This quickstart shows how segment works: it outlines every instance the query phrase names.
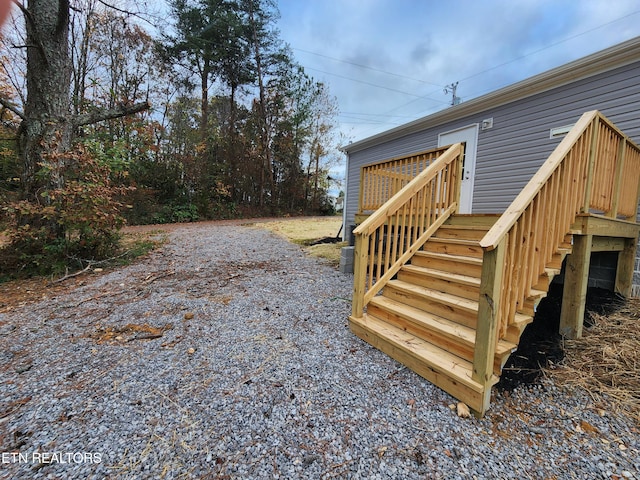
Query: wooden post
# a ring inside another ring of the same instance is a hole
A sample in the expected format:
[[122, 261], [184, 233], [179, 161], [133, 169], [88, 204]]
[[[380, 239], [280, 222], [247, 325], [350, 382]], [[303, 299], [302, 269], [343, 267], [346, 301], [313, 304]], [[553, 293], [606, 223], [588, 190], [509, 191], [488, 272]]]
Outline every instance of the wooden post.
[[366, 287], [366, 282], [368, 247], [369, 242], [367, 236], [360, 234], [355, 234], [355, 240], [354, 263], [354, 280], [352, 304], [352, 316], [356, 318], [362, 318], [364, 311], [364, 298]]
[[634, 238], [627, 238], [624, 240], [625, 244], [624, 249], [619, 252], [617, 266], [615, 284], [615, 292], [616, 292], [626, 297], [630, 297], [632, 290], [634, 266], [636, 258], [636, 249], [638, 241], [638, 237]]
[[492, 250], [484, 250], [479, 301], [478, 318], [474, 354], [472, 379], [484, 385], [482, 409], [478, 414], [483, 415], [489, 406], [492, 381], [494, 360], [500, 319], [499, 317], [505, 252], [508, 235], [505, 235], [496, 248]]
[[582, 336], [589, 271], [593, 235], [574, 235], [572, 253], [567, 256], [564, 281], [559, 333], [567, 339], [576, 339]]

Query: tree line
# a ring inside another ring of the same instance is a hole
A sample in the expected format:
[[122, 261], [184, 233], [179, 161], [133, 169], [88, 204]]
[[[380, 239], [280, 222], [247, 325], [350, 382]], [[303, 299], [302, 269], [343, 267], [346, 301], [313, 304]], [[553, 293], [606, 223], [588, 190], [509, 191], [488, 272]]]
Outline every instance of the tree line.
[[26, 268], [40, 263], [49, 254], [75, 259], [104, 257], [112, 252], [125, 219], [131, 223], [154, 223], [255, 215], [331, 213], [329, 169], [338, 162], [336, 124], [337, 104], [325, 85], [312, 79], [295, 60], [290, 48], [281, 40], [277, 29], [278, 9], [274, 0], [170, 0], [164, 13], [140, 10], [137, 3], [117, 4], [102, 0], [27, 0], [15, 3], [14, 14], [3, 27], [0, 48], [0, 197], [3, 204], [2, 225], [15, 256], [24, 258], [5, 268]]

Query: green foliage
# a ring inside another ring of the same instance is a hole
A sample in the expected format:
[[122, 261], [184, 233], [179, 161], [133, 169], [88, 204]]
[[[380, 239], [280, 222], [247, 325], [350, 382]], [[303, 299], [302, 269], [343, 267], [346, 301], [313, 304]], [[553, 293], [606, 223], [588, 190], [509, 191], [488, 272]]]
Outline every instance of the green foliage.
[[100, 165], [105, 167], [109, 170], [111, 177], [127, 177], [132, 162], [129, 158], [129, 149], [125, 141], [121, 139], [115, 141], [110, 144], [93, 139], [89, 139], [83, 143], [88, 152], [95, 160]]
[[193, 222], [199, 220], [198, 207], [194, 204], [189, 203], [187, 204], [172, 204], [163, 206], [160, 211], [153, 218], [153, 223], [178, 223]]
[[[17, 153], [16, 139], [17, 133], [11, 129], [9, 129], [0, 124], [0, 205], [3, 205], [19, 197], [21, 166]], [[5, 227], [1, 214], [0, 216], [0, 231]]]
[[113, 198], [117, 195], [122, 195], [127, 189], [113, 186], [110, 179], [112, 174], [110, 166], [89, 154], [84, 146], [80, 145], [73, 152], [59, 153], [48, 153], [37, 175], [50, 179], [48, 185], [34, 198], [10, 203], [4, 208], [9, 244], [0, 251], [0, 264], [4, 272], [12, 272], [16, 276], [59, 274], [68, 268], [81, 267], [84, 262], [104, 259], [114, 254], [118, 248], [119, 230], [125, 222], [119, 212], [123, 206]]

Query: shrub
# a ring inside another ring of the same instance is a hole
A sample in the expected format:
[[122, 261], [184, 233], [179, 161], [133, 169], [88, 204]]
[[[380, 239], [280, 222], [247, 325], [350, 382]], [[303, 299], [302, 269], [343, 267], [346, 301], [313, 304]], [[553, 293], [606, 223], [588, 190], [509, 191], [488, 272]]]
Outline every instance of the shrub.
[[9, 203], [4, 209], [9, 244], [0, 251], [0, 263], [4, 272], [13, 272], [13, 276], [57, 274], [68, 268], [81, 267], [84, 263], [107, 258], [118, 249], [119, 229], [125, 224], [120, 212], [122, 205], [113, 198], [122, 194], [129, 188], [112, 186], [111, 168], [108, 162], [96, 159], [80, 144], [73, 151], [49, 154], [40, 165], [37, 175], [45, 186], [29, 199]]

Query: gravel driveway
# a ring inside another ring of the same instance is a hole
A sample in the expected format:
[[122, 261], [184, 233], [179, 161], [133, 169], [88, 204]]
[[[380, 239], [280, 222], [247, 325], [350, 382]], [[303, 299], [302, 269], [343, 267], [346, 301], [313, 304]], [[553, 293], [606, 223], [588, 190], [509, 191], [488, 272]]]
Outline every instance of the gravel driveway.
[[23, 305], [0, 315], [0, 479], [59, 478], [174, 479], [178, 478], [281, 479], [351, 478], [355, 479], [470, 478], [640, 478], [640, 433], [631, 421], [615, 415], [582, 394], [558, 389], [547, 379], [540, 385], [495, 395], [491, 409], [482, 420], [459, 418], [451, 409], [454, 399], [393, 360], [359, 340], [348, 329], [352, 277], [303, 253], [299, 248], [266, 231], [246, 226], [209, 223], [181, 226], [170, 231], [168, 243], [137, 264], [91, 277], [68, 293]]

